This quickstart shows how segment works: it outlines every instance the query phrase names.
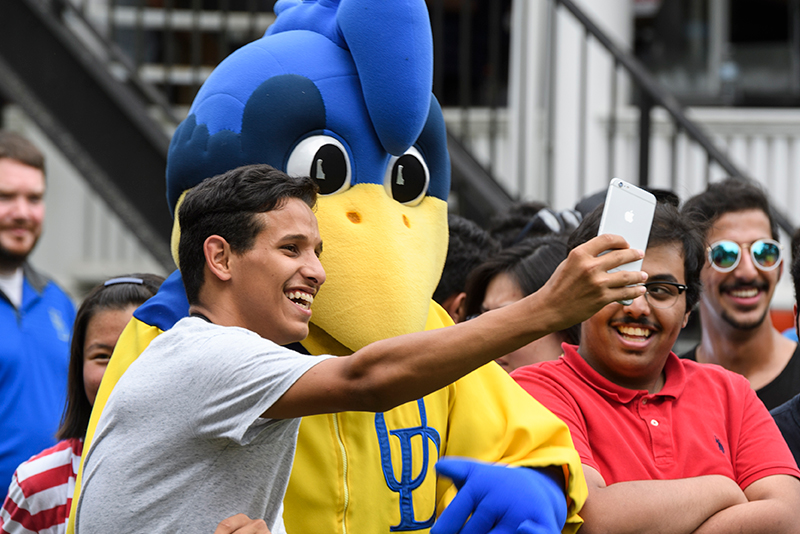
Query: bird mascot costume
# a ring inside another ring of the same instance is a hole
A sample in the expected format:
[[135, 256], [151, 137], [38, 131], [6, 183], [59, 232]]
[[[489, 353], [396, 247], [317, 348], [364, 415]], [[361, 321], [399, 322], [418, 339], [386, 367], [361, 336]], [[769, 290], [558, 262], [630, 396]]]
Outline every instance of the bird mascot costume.
[[[200, 90], [187, 117], [175, 132], [169, 151], [167, 173], [168, 203], [174, 214], [185, 192], [206, 178], [245, 164], [267, 163], [290, 174], [311, 175], [321, 187], [316, 214], [325, 246], [322, 261], [328, 281], [315, 299], [309, 337], [298, 348], [312, 354], [347, 355], [378, 339], [451, 325], [450, 318], [431, 298], [440, 276], [447, 249], [447, 200], [450, 172], [443, 115], [432, 93], [433, 45], [425, 0], [280, 0], [275, 4], [276, 20], [263, 37], [237, 50], [216, 68]], [[351, 412], [303, 417], [290, 483], [286, 494], [284, 518], [288, 534], [373, 534], [393, 532], [427, 532], [442, 533], [540, 533], [558, 531], [573, 532], [581, 523], [577, 513], [587, 494], [578, 458], [566, 427], [513, 382], [496, 364], [491, 363], [437, 392], [384, 413]], [[181, 278], [176, 270], [157, 295], [139, 309], [121, 337], [98, 394], [84, 450], [88, 452], [97, 420], [116, 381], [153, 339], [189, 313]], [[560, 514], [538, 495], [536, 471], [554, 468], [563, 475], [566, 506]], [[172, 252], [177, 250], [178, 223], [176, 216]], [[79, 498], [80, 474], [72, 514]]]

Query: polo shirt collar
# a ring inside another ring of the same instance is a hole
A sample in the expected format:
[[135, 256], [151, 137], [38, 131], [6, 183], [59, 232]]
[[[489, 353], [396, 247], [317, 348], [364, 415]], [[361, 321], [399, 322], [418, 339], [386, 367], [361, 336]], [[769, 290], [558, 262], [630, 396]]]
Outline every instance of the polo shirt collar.
[[674, 399], [680, 397], [685, 387], [686, 375], [682, 361], [671, 351], [664, 366], [665, 378], [665, 384], [659, 392], [651, 394], [644, 390], [634, 390], [622, 387], [610, 381], [601, 375], [584, 360], [577, 351], [578, 347], [564, 343], [562, 347], [565, 353], [562, 357], [567, 365], [572, 368], [574, 372], [601, 394], [610, 400], [625, 404], [643, 396], [652, 398], [665, 397]]
[[37, 293], [41, 294], [48, 282], [48, 279], [33, 269], [27, 261], [22, 264], [23, 272], [23, 276]]

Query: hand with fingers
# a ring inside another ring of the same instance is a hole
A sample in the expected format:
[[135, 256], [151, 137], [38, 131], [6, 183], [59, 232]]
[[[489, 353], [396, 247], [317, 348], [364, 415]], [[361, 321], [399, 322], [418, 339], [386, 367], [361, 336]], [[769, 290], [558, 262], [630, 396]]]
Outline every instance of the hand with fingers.
[[457, 495], [440, 516], [430, 534], [559, 534], [565, 523], [567, 512], [563, 483], [556, 481], [550, 470], [487, 464], [468, 459], [444, 458], [436, 464], [437, 473], [452, 479], [458, 490]]
[[224, 519], [217, 527], [213, 534], [270, 534], [270, 531], [263, 519], [252, 519], [244, 514], [238, 514], [231, 517]]
[[584, 321], [605, 306], [613, 302], [636, 298], [646, 291], [641, 284], [647, 280], [646, 273], [639, 271], [624, 271], [608, 272], [620, 266], [643, 258], [645, 252], [629, 248], [627, 242], [621, 236], [606, 234], [594, 238], [576, 247], [570, 252], [568, 257], [556, 270], [541, 290], [553, 302], [564, 303], [556, 310], [554, 330], [559, 330]]

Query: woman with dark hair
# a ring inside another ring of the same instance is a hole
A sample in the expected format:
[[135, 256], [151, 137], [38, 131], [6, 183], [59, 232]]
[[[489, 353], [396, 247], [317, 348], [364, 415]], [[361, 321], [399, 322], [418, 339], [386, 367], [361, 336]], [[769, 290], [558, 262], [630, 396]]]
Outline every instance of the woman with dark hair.
[[[466, 288], [466, 317], [470, 318], [490, 310], [502, 307], [517, 301], [539, 290], [547, 281], [558, 266], [569, 255], [565, 236], [552, 235], [528, 239], [519, 244], [501, 251], [473, 270], [469, 276]], [[562, 342], [578, 344], [580, 336], [580, 324], [548, 335], [496, 360], [509, 373], [517, 368], [541, 361], [557, 359], [562, 352], [561, 347]]]
[[8, 534], [37, 532], [62, 533], [66, 531], [66, 521], [70, 508], [75, 479], [93, 403], [102, 377], [120, 334], [131, 318], [134, 310], [157, 292], [164, 278], [153, 274], [133, 274], [108, 280], [94, 288], [86, 297], [77, 312], [71, 344], [66, 406], [61, 426], [56, 435], [60, 442], [23, 463], [16, 470], [0, 515], [0, 531]]

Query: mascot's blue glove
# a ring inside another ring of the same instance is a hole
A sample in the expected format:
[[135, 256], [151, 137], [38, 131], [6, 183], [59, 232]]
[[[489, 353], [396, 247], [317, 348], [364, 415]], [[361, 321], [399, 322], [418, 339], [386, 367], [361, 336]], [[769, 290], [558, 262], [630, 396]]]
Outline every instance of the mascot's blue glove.
[[566, 500], [562, 486], [544, 470], [520, 467], [511, 467], [481, 463], [473, 460], [444, 458], [436, 464], [438, 474], [452, 479], [458, 490], [457, 495], [440, 516], [430, 534], [559, 534], [565, 522], [567, 513]]
[[548, 527], [543, 526], [531, 520], [525, 520], [520, 526], [516, 532], [516, 534], [549, 534], [553, 531]]

